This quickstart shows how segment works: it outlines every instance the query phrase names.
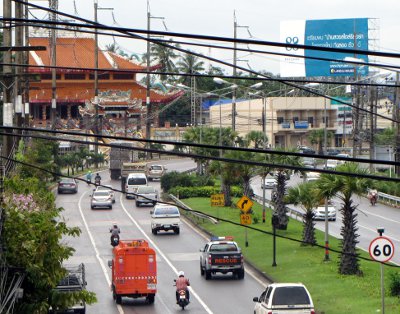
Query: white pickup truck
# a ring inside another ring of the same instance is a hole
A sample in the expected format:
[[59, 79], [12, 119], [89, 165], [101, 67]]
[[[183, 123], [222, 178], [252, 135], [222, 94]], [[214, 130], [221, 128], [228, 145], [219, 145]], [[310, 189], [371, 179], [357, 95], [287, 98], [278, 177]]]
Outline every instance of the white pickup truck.
[[151, 217], [151, 226], [152, 232], [155, 236], [160, 230], [166, 231], [173, 230], [175, 234], [180, 234], [180, 225], [181, 223], [180, 218], [180, 214], [179, 209], [175, 206], [161, 203], [156, 205], [155, 206], [153, 211], [150, 211]]

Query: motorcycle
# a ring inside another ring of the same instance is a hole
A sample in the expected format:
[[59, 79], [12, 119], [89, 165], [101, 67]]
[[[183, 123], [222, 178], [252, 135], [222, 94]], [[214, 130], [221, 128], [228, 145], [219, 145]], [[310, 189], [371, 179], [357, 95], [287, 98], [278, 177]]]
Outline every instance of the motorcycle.
[[376, 194], [372, 194], [370, 197], [370, 202], [372, 206], [376, 206], [375, 205], [377, 201], [377, 196]]
[[120, 238], [119, 235], [112, 235], [111, 238], [111, 245], [114, 247], [116, 247], [119, 243]]
[[95, 180], [95, 185], [100, 185], [101, 183], [101, 179], [96, 177]]
[[[177, 291], [178, 295], [178, 299], [177, 303], [184, 311], [185, 307], [189, 304], [189, 299], [187, 297], [186, 290], [182, 290], [184, 289]], [[174, 280], [175, 282], [177, 281], [175, 280]]]

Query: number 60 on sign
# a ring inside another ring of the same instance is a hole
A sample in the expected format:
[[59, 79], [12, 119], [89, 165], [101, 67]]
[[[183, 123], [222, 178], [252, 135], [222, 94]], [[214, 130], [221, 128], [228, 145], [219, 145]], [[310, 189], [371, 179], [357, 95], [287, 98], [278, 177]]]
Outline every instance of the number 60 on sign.
[[393, 257], [394, 253], [394, 244], [389, 238], [381, 236], [382, 237], [378, 237], [371, 241], [369, 248], [369, 253], [372, 259], [376, 261], [383, 262], [387, 262]]

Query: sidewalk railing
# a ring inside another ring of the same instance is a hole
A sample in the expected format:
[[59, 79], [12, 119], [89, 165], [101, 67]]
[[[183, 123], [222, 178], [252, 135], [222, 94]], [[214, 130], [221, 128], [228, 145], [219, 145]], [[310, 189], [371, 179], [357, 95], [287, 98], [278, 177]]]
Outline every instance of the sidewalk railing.
[[398, 208], [400, 207], [400, 197], [395, 196], [381, 192], [378, 192], [378, 202]]

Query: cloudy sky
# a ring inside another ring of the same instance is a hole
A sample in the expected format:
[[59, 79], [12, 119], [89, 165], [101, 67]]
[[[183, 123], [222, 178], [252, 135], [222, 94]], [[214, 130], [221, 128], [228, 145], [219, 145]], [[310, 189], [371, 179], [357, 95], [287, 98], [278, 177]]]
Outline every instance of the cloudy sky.
[[[400, 52], [400, 21], [398, 17], [400, 10], [400, 0], [384, 0], [380, 1], [372, 0], [281, 0], [277, 1], [265, 0], [204, 0], [200, 1], [190, 0], [148, 0], [152, 17], [164, 17], [164, 20], [156, 19], [151, 19], [151, 28], [155, 30], [165, 30], [165, 26], [172, 32], [233, 37], [234, 11], [239, 26], [248, 26], [250, 33], [254, 39], [273, 41], [279, 41], [280, 22], [288, 20], [300, 20], [351, 18], [375, 18], [377, 23], [374, 36], [379, 39], [380, 51]], [[98, 0], [99, 8], [113, 8], [113, 10], [98, 10], [98, 21], [104, 24], [132, 28], [147, 29], [147, 0]], [[239, 66], [279, 73], [279, 57], [267, 55], [258, 56], [239, 51], [237, 59], [246, 60], [237, 62]], [[59, 10], [68, 13], [93, 20], [94, 12], [94, 0], [61, 0], [59, 4]], [[103, 46], [114, 41], [127, 52], [141, 54], [145, 52], [146, 46], [138, 41], [107, 37], [100, 39]], [[214, 49], [203, 49], [193, 47], [189, 48], [228, 62], [233, 62], [233, 52], [221, 52]], [[239, 27], [237, 30], [238, 38], [249, 39], [249, 34], [246, 28]], [[46, 18], [45, 15], [35, 10], [31, 12], [39, 18]], [[39, 5], [46, 5], [47, 1], [31, 1]], [[256, 50], [260, 47], [250, 46]], [[271, 48], [265, 47], [264, 49], [275, 50]], [[391, 63], [397, 62], [391, 59]], [[227, 69], [228, 74], [232, 71]]]

